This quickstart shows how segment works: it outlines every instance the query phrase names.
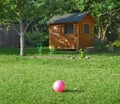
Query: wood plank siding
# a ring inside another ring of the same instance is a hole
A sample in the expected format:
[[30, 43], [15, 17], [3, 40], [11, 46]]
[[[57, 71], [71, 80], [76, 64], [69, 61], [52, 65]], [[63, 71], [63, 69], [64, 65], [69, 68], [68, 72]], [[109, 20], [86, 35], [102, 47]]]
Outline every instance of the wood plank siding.
[[[89, 14], [78, 24], [80, 25], [79, 38], [79, 48], [83, 48], [91, 46], [93, 46], [94, 36], [94, 22], [90, 14]], [[84, 34], [84, 24], [88, 24], [89, 26], [89, 34]]]
[[57, 25], [50, 25], [49, 28], [50, 28], [49, 35], [50, 33], [49, 38], [49, 43], [50, 45], [54, 45], [55, 49], [76, 49], [77, 47], [77, 43], [76, 45], [77, 41], [77, 35], [73, 34], [64, 34], [65, 30], [64, 32], [64, 24], [61, 24]]
[[[61, 23], [53, 24], [49, 24], [49, 45], [51, 45], [55, 47], [55, 49], [76, 49], [85, 48], [93, 45], [94, 35], [94, 26], [95, 22], [93, 18], [90, 14], [88, 14], [79, 22], [71, 22]], [[68, 34], [66, 33], [65, 28], [66, 25], [69, 25], [70, 23], [70, 28], [71, 30], [70, 33], [73, 33], [71, 34], [70, 35], [68, 31]], [[73, 29], [71, 29], [71, 25], [72, 27], [73, 25]], [[85, 31], [85, 27], [87, 27], [86, 29]], [[86, 31], [88, 32], [85, 32]]]

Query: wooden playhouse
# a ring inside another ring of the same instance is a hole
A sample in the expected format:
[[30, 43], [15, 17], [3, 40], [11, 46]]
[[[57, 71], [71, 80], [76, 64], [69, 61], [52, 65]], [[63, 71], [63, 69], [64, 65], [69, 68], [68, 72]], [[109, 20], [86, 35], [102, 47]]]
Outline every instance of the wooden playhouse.
[[81, 48], [85, 48], [88, 47], [93, 46], [94, 34], [94, 27], [95, 21], [91, 14], [89, 12], [86, 12], [82, 13], [73, 13], [62, 15], [55, 16], [51, 18], [48, 22], [49, 26], [49, 44], [50, 46], [54, 46], [55, 49], [77, 49], [77, 50]]

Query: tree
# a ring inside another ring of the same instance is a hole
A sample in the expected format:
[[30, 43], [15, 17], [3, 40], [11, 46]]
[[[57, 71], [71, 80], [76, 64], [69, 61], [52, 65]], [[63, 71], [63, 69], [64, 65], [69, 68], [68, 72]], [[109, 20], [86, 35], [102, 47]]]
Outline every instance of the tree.
[[[1, 6], [2, 4], [1, 8], [2, 12], [1, 11], [0, 15], [2, 15], [0, 21], [0, 23], [5, 24], [10, 24], [20, 37], [20, 56], [23, 56], [24, 54], [24, 37], [27, 30], [30, 24], [35, 20], [42, 17], [41, 14], [44, 14], [44, 6], [45, 8], [44, 2], [45, 4], [44, 0], [4, 0], [4, 2], [1, 1]], [[19, 27], [18, 30], [15, 26], [15, 24], [19, 24]]]
[[108, 30], [108, 28], [112, 26], [113, 22], [115, 26], [119, 23], [115, 22], [116, 21], [119, 19], [120, 11], [119, 13], [120, 9], [120, 4], [118, 0], [97, 0], [99, 1], [95, 1], [91, 4], [91, 8], [90, 8], [92, 12], [96, 19], [96, 24], [97, 22], [96, 27], [97, 32], [98, 30], [98, 38], [102, 43], [106, 41], [106, 34]]
[[[0, 23], [6, 25], [4, 24], [8, 24], [12, 26], [13, 28], [17, 33], [20, 37], [20, 56], [23, 56], [24, 54], [24, 37], [27, 30], [30, 25], [35, 21], [39, 21], [37, 22], [41, 24], [41, 23], [46, 24], [46, 21], [51, 17], [56, 14], [63, 14], [67, 9], [67, 2], [64, 0], [1, 0], [0, 4], [0, 8], [2, 12], [0, 12], [0, 17], [1, 15]], [[15, 24], [19, 24], [19, 29], [15, 27]]]
[[[88, 11], [91, 3], [91, 0], [69, 0], [68, 3], [68, 12], [79, 12]], [[68, 0], [66, 0], [66, 1], [67, 1]]]
[[108, 29], [106, 33], [107, 38], [107, 42], [108, 41], [111, 43], [119, 39], [120, 39], [119, 27], [120, 25], [120, 17], [119, 19], [120, 16], [117, 17], [116, 15], [115, 18], [114, 16], [110, 27], [108, 27]]

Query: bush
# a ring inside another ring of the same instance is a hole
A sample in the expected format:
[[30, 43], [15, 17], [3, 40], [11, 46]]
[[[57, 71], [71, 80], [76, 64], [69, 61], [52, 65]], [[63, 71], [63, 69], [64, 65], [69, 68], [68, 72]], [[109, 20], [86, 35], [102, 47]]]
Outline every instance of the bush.
[[116, 47], [120, 47], [120, 40], [116, 40], [116, 41], [111, 44]]
[[28, 43], [28, 45], [31, 45], [36, 46], [38, 44], [42, 44], [44, 46], [48, 45], [48, 34], [46, 33], [41, 32], [37, 31], [35, 31], [31, 33], [30, 32], [26, 34], [26, 39]]

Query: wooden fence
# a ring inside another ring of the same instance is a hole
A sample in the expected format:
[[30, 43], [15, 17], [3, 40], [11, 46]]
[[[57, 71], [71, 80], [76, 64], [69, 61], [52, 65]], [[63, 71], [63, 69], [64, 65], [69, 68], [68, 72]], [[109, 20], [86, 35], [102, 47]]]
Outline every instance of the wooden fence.
[[2, 28], [0, 28], [0, 48], [7, 47], [19, 47], [20, 40], [19, 42], [20, 39], [18, 38], [20, 38], [18, 34], [17, 36], [17, 33], [13, 30], [11, 29], [7, 31], [6, 29]]

